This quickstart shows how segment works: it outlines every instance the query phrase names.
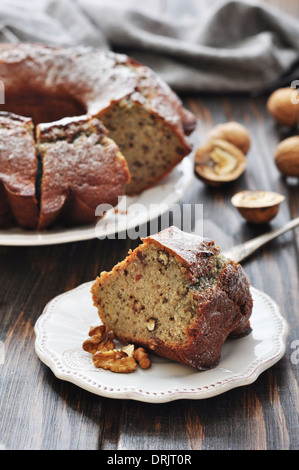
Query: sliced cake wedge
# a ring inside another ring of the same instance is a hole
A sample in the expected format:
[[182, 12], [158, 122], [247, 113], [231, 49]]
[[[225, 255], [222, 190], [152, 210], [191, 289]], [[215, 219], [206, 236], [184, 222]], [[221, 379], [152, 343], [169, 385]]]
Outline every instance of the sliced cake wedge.
[[130, 178], [128, 167], [126, 161], [115, 142], [107, 137], [107, 130], [98, 119], [86, 115], [66, 118], [50, 123], [38, 124], [36, 130], [37, 146], [41, 164], [40, 201], [40, 207], [39, 230], [50, 226], [55, 222], [63, 221], [64, 224], [78, 225], [96, 222], [95, 211], [98, 205], [102, 204], [117, 205], [119, 197], [125, 194], [125, 187]]
[[228, 337], [237, 338], [251, 333], [250, 319], [253, 304], [249, 283], [241, 265], [225, 258], [212, 240], [183, 232], [173, 226], [156, 234], [143, 239], [143, 243], [128, 254], [127, 258], [119, 263], [109, 272], [102, 272], [92, 286], [92, 296], [101, 320], [119, 341], [140, 346], [175, 361], [189, 365], [200, 370], [205, 370], [215, 367], [220, 361], [222, 346]]

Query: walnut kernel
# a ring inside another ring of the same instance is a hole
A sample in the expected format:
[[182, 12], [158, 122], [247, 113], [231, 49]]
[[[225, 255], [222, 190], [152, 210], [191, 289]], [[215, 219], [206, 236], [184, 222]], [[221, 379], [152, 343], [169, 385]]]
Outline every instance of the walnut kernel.
[[96, 368], [100, 368], [114, 372], [119, 373], [130, 373], [136, 370], [137, 364], [134, 358], [129, 356], [123, 351], [117, 350], [115, 349], [110, 351], [97, 351], [93, 356], [93, 362]]
[[146, 322], [146, 327], [148, 331], [153, 332], [156, 327], [156, 319], [151, 317], [152, 318], [149, 318]]
[[140, 347], [134, 351], [134, 357], [142, 369], [148, 369], [151, 365], [151, 360], [149, 355], [145, 350], [144, 348]]

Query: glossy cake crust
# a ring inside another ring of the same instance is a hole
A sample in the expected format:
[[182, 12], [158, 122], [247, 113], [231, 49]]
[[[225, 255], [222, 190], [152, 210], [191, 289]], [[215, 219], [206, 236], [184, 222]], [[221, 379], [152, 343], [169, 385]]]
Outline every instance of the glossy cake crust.
[[[130, 253], [126, 259], [115, 266], [111, 272], [104, 272], [97, 279], [92, 288], [93, 300], [102, 321], [116, 336], [122, 342], [136, 344], [153, 351], [157, 354], [202, 370], [213, 368], [219, 363], [222, 347], [227, 338], [238, 338], [250, 333], [251, 329], [249, 320], [252, 312], [252, 299], [249, 282], [241, 266], [234, 262], [223, 257], [218, 246], [210, 239], [204, 239], [181, 231], [173, 226], [143, 240], [143, 244]], [[111, 308], [113, 298], [115, 302]]]

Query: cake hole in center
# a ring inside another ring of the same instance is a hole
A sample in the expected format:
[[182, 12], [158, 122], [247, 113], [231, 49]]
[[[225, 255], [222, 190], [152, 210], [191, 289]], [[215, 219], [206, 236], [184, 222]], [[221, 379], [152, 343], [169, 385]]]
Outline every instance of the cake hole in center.
[[49, 93], [35, 93], [23, 93], [10, 95], [6, 94], [5, 97], [5, 104], [1, 104], [0, 107], [1, 111], [11, 112], [19, 115], [32, 118], [34, 125], [39, 123], [55, 121], [65, 117], [79, 116], [85, 114], [86, 114], [86, 108], [79, 101], [75, 101], [73, 98]]

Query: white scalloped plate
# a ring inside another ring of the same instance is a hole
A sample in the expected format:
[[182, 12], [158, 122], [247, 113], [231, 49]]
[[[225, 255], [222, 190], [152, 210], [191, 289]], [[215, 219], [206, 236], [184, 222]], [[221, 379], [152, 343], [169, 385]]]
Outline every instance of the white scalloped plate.
[[182, 198], [191, 185], [194, 179], [193, 163], [191, 153], [190, 156], [185, 158], [165, 179], [136, 197], [128, 197], [122, 198], [120, 205], [120, 210], [111, 209], [106, 213], [104, 217], [95, 224], [85, 226], [66, 229], [55, 228], [40, 232], [36, 231], [28, 231], [16, 228], [0, 230], [0, 245], [11, 246], [34, 246], [49, 245], [73, 242], [105, 237], [130, 230], [135, 228], [155, 219], [165, 213], [176, 203]]
[[181, 399], [201, 399], [218, 395], [236, 387], [247, 385], [255, 381], [260, 374], [278, 361], [285, 353], [285, 343], [288, 331], [288, 325], [282, 316], [276, 303], [267, 295], [252, 287], [254, 306], [251, 321], [253, 332], [246, 337], [227, 341], [223, 347], [221, 361], [217, 367], [208, 371], [201, 371], [152, 355], [152, 365], [150, 369], [144, 370], [139, 368], [131, 374], [119, 374], [95, 368], [90, 354], [82, 350], [82, 343], [87, 338], [90, 326], [100, 324], [96, 309], [93, 305], [90, 292], [92, 281], [58, 296], [48, 303], [35, 325], [36, 340], [35, 349], [38, 356], [53, 372], [58, 379], [66, 380], [88, 391], [101, 396], [120, 399], [131, 399], [145, 402], [160, 403]]

